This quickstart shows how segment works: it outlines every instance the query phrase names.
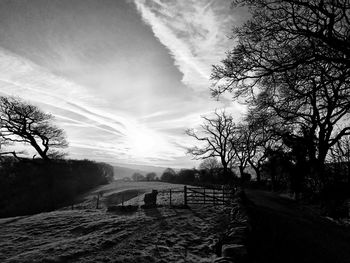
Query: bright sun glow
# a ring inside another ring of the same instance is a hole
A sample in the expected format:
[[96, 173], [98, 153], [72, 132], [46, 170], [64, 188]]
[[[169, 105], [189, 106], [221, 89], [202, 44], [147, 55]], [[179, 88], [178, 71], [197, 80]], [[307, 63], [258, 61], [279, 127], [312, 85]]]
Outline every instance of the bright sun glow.
[[129, 153], [133, 156], [138, 157], [145, 157], [154, 155], [157, 151], [157, 136], [149, 131], [145, 129], [139, 129], [131, 132], [130, 131], [129, 138], [129, 144], [131, 148], [131, 152]]

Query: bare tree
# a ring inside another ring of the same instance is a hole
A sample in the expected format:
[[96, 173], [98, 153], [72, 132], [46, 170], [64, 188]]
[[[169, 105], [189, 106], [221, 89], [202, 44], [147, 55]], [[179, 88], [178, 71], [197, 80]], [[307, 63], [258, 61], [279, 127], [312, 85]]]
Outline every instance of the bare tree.
[[281, 147], [281, 135], [284, 131], [284, 127], [281, 127], [278, 119], [273, 118], [270, 113], [259, 107], [259, 105], [251, 105], [246, 116], [245, 115], [244, 122], [246, 123], [247, 129], [251, 131], [252, 143], [251, 147], [253, 150], [248, 161], [249, 165], [255, 170], [257, 182], [261, 180], [261, 170], [264, 163], [268, 159], [268, 154], [272, 149], [276, 150]]
[[203, 117], [204, 123], [200, 126], [200, 130], [196, 131], [192, 129], [187, 130], [186, 134], [194, 138], [199, 141], [203, 145], [193, 147], [188, 149], [188, 153], [192, 155], [197, 159], [206, 159], [216, 157], [220, 159], [225, 175], [228, 175], [228, 166], [234, 157], [235, 153], [233, 148], [231, 147], [231, 143], [232, 137], [236, 129], [235, 124], [233, 121], [232, 116], [228, 115], [224, 111], [220, 112], [214, 112], [214, 117]]
[[350, 136], [345, 136], [340, 140], [331, 148], [330, 155], [331, 160], [333, 163], [333, 165], [339, 166], [339, 171], [335, 171], [338, 173], [342, 174], [346, 171], [348, 184], [350, 185]]
[[233, 35], [237, 40], [237, 44], [233, 50], [227, 53], [227, 57], [223, 60], [221, 65], [214, 65], [212, 79], [219, 80], [224, 84], [217, 87], [212, 91], [216, 94], [229, 90], [236, 90], [236, 86], [240, 86], [239, 94], [246, 88], [250, 88], [268, 76], [291, 70], [297, 69], [301, 66], [316, 63], [337, 65], [342, 68], [349, 68], [350, 60], [349, 30], [350, 26], [350, 5], [348, 0], [338, 0], [332, 1], [316, 0], [312, 1], [304, 0], [235, 0], [232, 7], [245, 6], [250, 8], [252, 16], [244, 25], [233, 29]]
[[58, 128], [51, 123], [54, 116], [43, 112], [36, 106], [27, 103], [17, 98], [9, 97], [0, 97], [0, 134], [2, 139], [7, 142], [22, 143], [28, 143], [33, 147], [43, 160], [48, 161], [52, 157], [56, 157], [61, 154], [56, 149], [64, 148], [68, 146], [63, 130]]
[[334, 145], [344, 136], [350, 134], [350, 126], [346, 125], [341, 129], [335, 129], [340, 122], [345, 124], [350, 112], [350, 92], [349, 87], [350, 79], [349, 60], [350, 62], [349, 35], [350, 24], [349, 22], [350, 6], [346, 0], [331, 1], [277, 0], [237, 0], [235, 4], [244, 4], [250, 7], [253, 15], [251, 19], [242, 26], [234, 29], [234, 35], [237, 39], [237, 44], [220, 65], [214, 66], [212, 77], [217, 84], [213, 90], [213, 95], [217, 96], [226, 91], [233, 92], [237, 98], [246, 98], [249, 103], [256, 103], [258, 96], [260, 107], [270, 113], [273, 118], [277, 118], [288, 140], [292, 139], [296, 142], [304, 142], [307, 146], [308, 159], [319, 175], [323, 177], [325, 159], [330, 148]]
[[147, 173], [145, 176], [146, 180], [149, 181], [154, 181], [157, 175], [155, 172], [149, 172], [151, 173]]
[[132, 180], [137, 181], [145, 181], [146, 179], [146, 177], [140, 173], [138, 172], [134, 172], [136, 173], [133, 173], [132, 177], [131, 175]]
[[255, 155], [256, 149], [256, 134], [250, 129], [248, 125], [241, 123], [237, 127], [236, 131], [230, 140], [230, 146], [234, 151], [234, 158], [230, 161], [238, 166], [242, 178], [244, 174], [244, 171], [248, 164], [250, 159]]
[[200, 164], [198, 169], [207, 170], [211, 172], [216, 169], [221, 167], [221, 165], [216, 157], [211, 157], [213, 158], [208, 158], [203, 160]]

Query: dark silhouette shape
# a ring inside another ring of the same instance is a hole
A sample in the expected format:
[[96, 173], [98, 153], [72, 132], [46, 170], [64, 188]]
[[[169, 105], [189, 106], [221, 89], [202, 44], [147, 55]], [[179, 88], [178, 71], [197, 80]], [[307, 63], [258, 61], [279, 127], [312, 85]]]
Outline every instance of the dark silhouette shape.
[[[62, 157], [62, 153], [52, 149], [64, 148], [68, 146], [63, 129], [58, 128], [52, 124], [53, 116], [47, 113], [42, 112], [38, 107], [25, 102], [17, 98], [11, 97], [0, 97], [0, 130], [1, 128], [0, 136], [6, 141], [11, 142], [28, 143], [33, 147], [43, 160], [48, 161], [52, 158]], [[16, 153], [12, 155], [16, 157]]]
[[173, 169], [169, 168], [167, 168], [167, 170], [166, 168], [161, 176], [161, 181], [170, 182], [175, 182], [176, 178], [176, 173]]
[[140, 173], [138, 172], [136, 172], [131, 176], [133, 181], [145, 181], [146, 179], [146, 177]]
[[157, 203], [157, 199], [158, 191], [153, 189], [151, 193], [146, 193], [144, 197], [144, 208], [149, 208], [156, 207]]
[[155, 180], [157, 175], [155, 174], [157, 173], [151, 172], [149, 173], [147, 173], [145, 177], [146, 181], [154, 181]]
[[350, 128], [348, 120], [350, 113], [350, 90], [348, 86], [350, 79], [350, 50], [348, 31], [350, 27], [349, 18], [350, 5], [345, 0], [339, 1], [323, 1], [265, 0], [259, 1], [251, 0], [236, 0], [234, 6], [249, 5], [252, 16], [247, 23], [235, 28], [233, 32], [238, 44], [228, 53], [222, 64], [213, 66], [212, 78], [217, 84], [212, 90], [212, 96], [218, 96], [224, 92], [232, 92], [236, 98], [244, 99], [258, 111], [268, 114], [272, 119], [276, 119], [273, 129], [281, 136], [298, 137], [308, 149], [306, 158], [313, 176], [319, 178], [323, 187], [328, 183], [325, 171], [326, 158], [329, 151], [342, 137], [350, 134]]
[[225, 113], [224, 111], [220, 112], [215, 111], [213, 118], [205, 117], [201, 117], [204, 119], [204, 123], [201, 126], [201, 130], [197, 132], [192, 129], [187, 130], [186, 134], [205, 144], [201, 147], [193, 147], [188, 149], [188, 153], [193, 156], [197, 159], [206, 159], [210, 158], [215, 157], [219, 158], [223, 167], [224, 175], [229, 174], [229, 164], [233, 159], [235, 154], [234, 150], [231, 146], [231, 144], [236, 127], [231, 116]]

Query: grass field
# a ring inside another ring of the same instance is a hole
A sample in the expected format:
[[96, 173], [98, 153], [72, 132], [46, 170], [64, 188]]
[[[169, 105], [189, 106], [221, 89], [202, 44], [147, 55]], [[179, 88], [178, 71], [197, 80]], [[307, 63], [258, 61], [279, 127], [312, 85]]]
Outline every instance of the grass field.
[[[141, 263], [154, 262], [162, 263], [169, 262], [211, 262], [215, 256], [215, 244], [228, 223], [228, 212], [224, 207], [202, 206], [194, 206], [187, 209], [176, 209], [165, 206], [154, 209], [139, 209], [132, 213], [120, 214], [106, 211], [105, 207], [98, 209], [69, 209], [28, 216], [0, 219], [0, 262], [90, 262]], [[146, 183], [122, 182], [117, 181], [94, 190], [86, 195], [83, 203], [88, 201], [100, 191], [104, 191], [103, 200], [104, 204], [118, 193], [132, 192], [143, 193], [155, 189], [162, 190], [184, 186], [155, 182]]]
[[[118, 180], [106, 185], [99, 187], [88, 193], [79, 198], [77, 202], [74, 206], [76, 209], [80, 208], [91, 209], [96, 207], [96, 200], [98, 193], [102, 193], [102, 196], [100, 198], [100, 207], [105, 208], [111, 205], [118, 205], [125, 201], [125, 204], [142, 205], [143, 203], [143, 198], [144, 194], [153, 190], [156, 190], [160, 192], [157, 199], [159, 204], [167, 204], [168, 200], [167, 194], [161, 193], [170, 189], [177, 190], [183, 190], [184, 185], [180, 184], [173, 184], [162, 182], [155, 181], [153, 182], [127, 182], [120, 180]], [[179, 194], [171, 196], [175, 204], [183, 204], [183, 195]], [[65, 208], [70, 210], [70, 207]]]

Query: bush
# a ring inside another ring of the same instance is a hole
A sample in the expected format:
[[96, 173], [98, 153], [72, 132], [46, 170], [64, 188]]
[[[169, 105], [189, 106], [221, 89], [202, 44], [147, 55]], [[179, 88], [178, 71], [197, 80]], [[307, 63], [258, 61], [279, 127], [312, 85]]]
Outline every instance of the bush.
[[107, 183], [113, 179], [113, 167], [104, 163], [99, 163], [87, 160], [58, 160], [47, 162], [42, 162], [42, 160], [32, 160], [18, 161], [12, 158], [3, 158], [0, 164], [0, 217], [12, 216], [30, 214], [51, 210], [64, 205], [72, 203], [76, 196], [89, 190], [99, 185]]

